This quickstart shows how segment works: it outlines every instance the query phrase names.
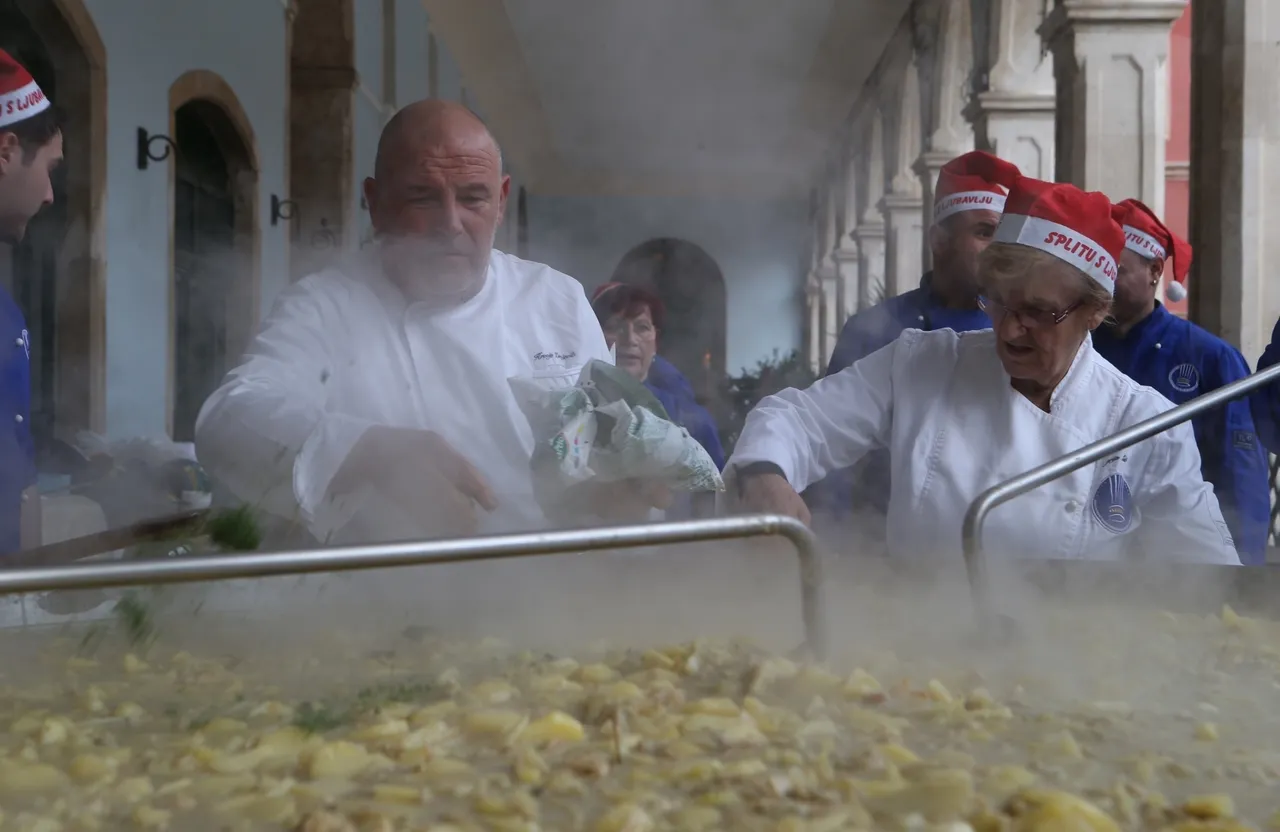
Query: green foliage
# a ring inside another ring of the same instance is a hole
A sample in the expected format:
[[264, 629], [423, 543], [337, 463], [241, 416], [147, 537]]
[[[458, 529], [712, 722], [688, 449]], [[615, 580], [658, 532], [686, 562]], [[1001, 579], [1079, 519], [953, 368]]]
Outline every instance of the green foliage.
[[206, 525], [206, 532], [211, 542], [222, 551], [243, 552], [254, 551], [260, 547], [262, 540], [262, 533], [258, 522], [250, 506], [242, 505], [236, 508], [222, 511], [210, 517]]
[[720, 427], [721, 440], [727, 455], [731, 453], [749, 412], [761, 399], [785, 389], [807, 387], [817, 378], [799, 351], [793, 351], [785, 355], [776, 349], [770, 358], [759, 362], [754, 370], [744, 369], [741, 375], [727, 377], [723, 386], [723, 396], [727, 406], [725, 416]]
[[114, 614], [130, 646], [144, 649], [150, 645], [158, 635], [151, 608], [137, 593], [132, 591], [125, 594], [114, 607]]
[[[177, 539], [148, 541], [134, 547], [134, 555], [146, 558], [178, 557], [194, 554], [208, 554], [205, 550], [211, 547], [217, 552], [242, 552], [255, 550], [261, 545], [262, 535], [258, 521], [251, 507], [244, 505], [236, 508], [219, 511], [209, 517], [201, 531], [210, 545], [203, 545], [188, 537]], [[146, 590], [132, 590], [125, 593], [113, 608], [115, 623], [131, 648], [145, 651], [159, 636], [154, 607], [162, 588], [156, 587]], [[79, 652], [86, 655], [94, 652], [107, 636], [107, 630], [96, 625], [87, 631], [79, 646]]]

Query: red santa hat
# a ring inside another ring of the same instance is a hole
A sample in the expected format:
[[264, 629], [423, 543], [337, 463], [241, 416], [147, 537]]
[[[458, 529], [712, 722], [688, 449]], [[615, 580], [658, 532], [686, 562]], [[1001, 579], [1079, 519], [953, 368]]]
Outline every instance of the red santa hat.
[[0, 128], [4, 128], [32, 117], [49, 108], [51, 103], [26, 69], [6, 52], [0, 49]]
[[1168, 229], [1149, 207], [1135, 199], [1127, 199], [1115, 205], [1115, 219], [1120, 223], [1125, 234], [1125, 247], [1145, 258], [1166, 260], [1172, 257], [1172, 280], [1166, 288], [1166, 296], [1175, 303], [1186, 299], [1186, 281], [1191, 264], [1193, 251], [1191, 245]]
[[1112, 215], [1113, 206], [1108, 198], [1100, 192], [1085, 192], [1069, 184], [1048, 182], [1021, 177], [1010, 190], [1003, 215], [992, 242], [1019, 244], [1045, 251], [1076, 267], [1113, 295], [1118, 259], [1124, 247], [1124, 233]]
[[952, 159], [941, 168], [935, 189], [933, 220], [937, 223], [957, 213], [969, 210], [990, 210], [1000, 214], [1004, 209], [1007, 191], [1020, 176], [1020, 170], [1014, 165], [984, 151], [973, 151]]

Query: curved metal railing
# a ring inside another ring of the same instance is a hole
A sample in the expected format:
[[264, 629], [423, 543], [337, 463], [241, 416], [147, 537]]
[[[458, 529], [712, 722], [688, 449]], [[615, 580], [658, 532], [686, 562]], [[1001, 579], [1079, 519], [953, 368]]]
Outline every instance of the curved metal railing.
[[987, 582], [985, 554], [982, 543], [982, 531], [989, 513], [997, 507], [1019, 496], [1187, 421], [1203, 413], [1242, 397], [1267, 384], [1280, 380], [1280, 364], [1201, 396], [990, 488], [978, 496], [971, 504], [965, 516], [962, 530], [965, 562], [972, 593], [979, 605], [985, 605], [985, 593]]
[[823, 573], [816, 537], [797, 519], [778, 515], [751, 515], [676, 522], [521, 533], [492, 536], [262, 553], [236, 554], [177, 558], [155, 561], [79, 563], [45, 568], [24, 568], [0, 571], [0, 594], [188, 583], [476, 561], [768, 536], [783, 536], [794, 546], [800, 567], [802, 613], [807, 646], [815, 658], [825, 658], [828, 645], [825, 612], [821, 596]]

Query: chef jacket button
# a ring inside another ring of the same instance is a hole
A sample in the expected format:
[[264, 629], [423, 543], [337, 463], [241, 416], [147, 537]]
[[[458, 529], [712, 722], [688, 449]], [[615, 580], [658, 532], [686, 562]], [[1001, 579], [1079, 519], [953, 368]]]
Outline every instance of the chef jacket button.
[[1155, 349], [1161, 349], [1162, 345], [1159, 341], [1155, 345]]
[[16, 414], [14, 418], [17, 423], [21, 423], [24, 421], [24, 417], [20, 414]]
[[922, 315], [919, 315], [918, 318], [919, 321], [923, 322], [925, 319], [926, 318]]
[[1071, 500], [1066, 503], [1065, 507], [1066, 513], [1074, 513], [1079, 510], [1079, 504], [1076, 500]]
[[25, 341], [20, 337], [15, 340], [15, 346], [20, 347], [24, 346]]

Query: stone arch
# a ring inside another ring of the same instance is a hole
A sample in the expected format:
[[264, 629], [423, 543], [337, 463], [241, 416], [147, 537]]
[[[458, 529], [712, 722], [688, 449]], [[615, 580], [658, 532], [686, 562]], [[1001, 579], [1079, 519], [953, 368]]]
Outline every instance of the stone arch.
[[660, 336], [659, 351], [687, 377], [700, 401], [715, 412], [719, 400], [718, 386], [726, 370], [726, 327], [727, 307], [725, 281], [719, 265], [703, 248], [689, 241], [677, 238], [654, 238], [634, 247], [621, 259], [610, 280], [646, 287], [661, 299], [666, 309], [666, 326]]
[[170, 87], [170, 134], [178, 149], [170, 156], [171, 206], [170, 264], [171, 269], [168, 407], [170, 435], [177, 441], [192, 441], [198, 409], [248, 342], [259, 315], [261, 250], [258, 150], [252, 125], [232, 88], [217, 73], [197, 69], [180, 76]]
[[289, 62], [289, 126], [288, 189], [296, 214], [289, 224], [292, 242], [291, 273], [294, 280], [312, 271], [356, 240], [353, 110], [357, 79], [354, 54], [354, 0], [290, 0], [288, 36]]
[[55, 181], [55, 204], [35, 218], [23, 245], [0, 262], [0, 276], [23, 305], [32, 334], [33, 426], [39, 451], [53, 434], [66, 435], [80, 429], [103, 431], [105, 422], [105, 310], [104, 203], [106, 171], [106, 48], [82, 0], [0, 0], [0, 45], [24, 62], [68, 120], [64, 133], [64, 163]]

